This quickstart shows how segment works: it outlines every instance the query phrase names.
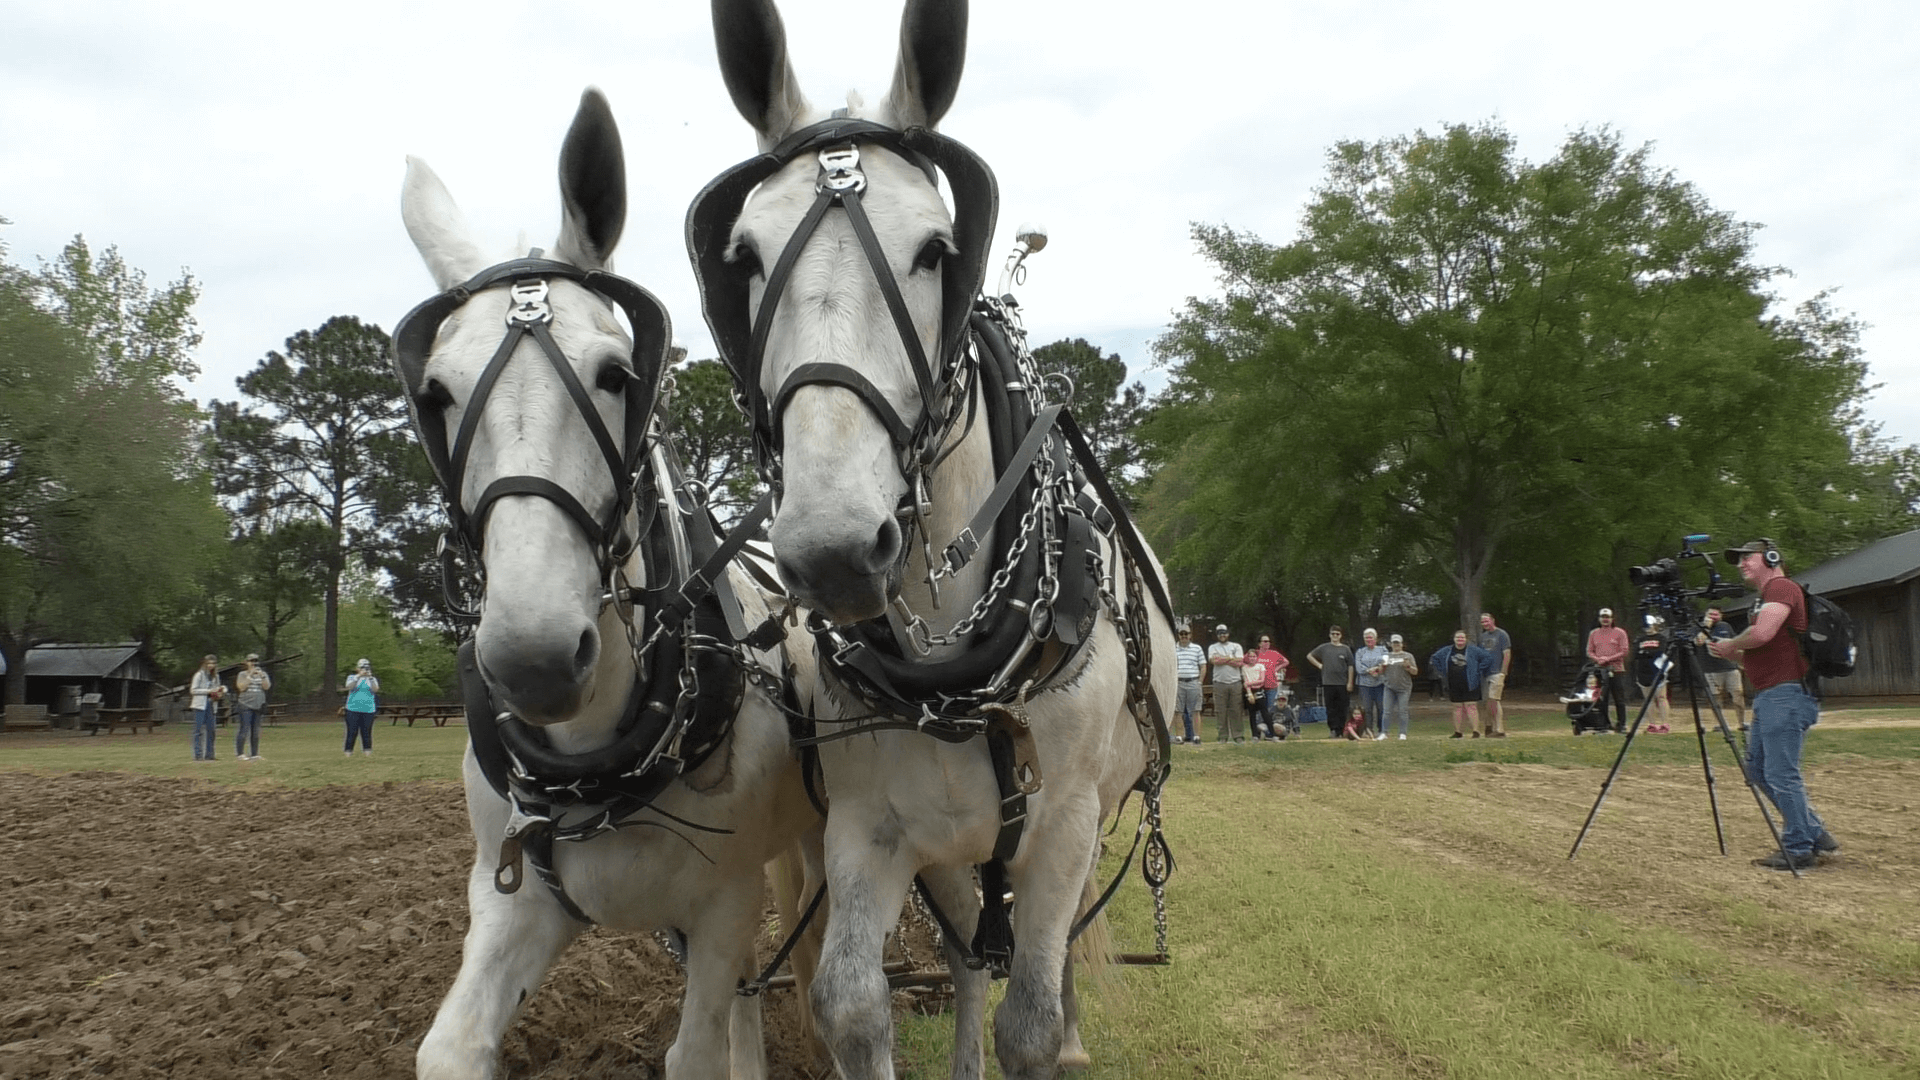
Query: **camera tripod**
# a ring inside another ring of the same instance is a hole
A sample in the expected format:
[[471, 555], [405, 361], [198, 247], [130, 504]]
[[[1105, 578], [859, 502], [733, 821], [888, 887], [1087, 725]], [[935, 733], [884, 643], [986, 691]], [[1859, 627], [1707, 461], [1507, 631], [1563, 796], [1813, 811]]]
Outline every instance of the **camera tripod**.
[[1617, 777], [1628, 752], [1655, 697], [1669, 685], [1671, 675], [1677, 671], [1686, 685], [1720, 854], [1728, 854], [1716, 789], [1716, 779], [1708, 752], [1706, 726], [1701, 713], [1701, 696], [1705, 697], [1719, 731], [1734, 756], [1735, 764], [1755, 799], [1761, 815], [1795, 878], [1802, 874], [1786, 854], [1780, 828], [1767, 808], [1767, 797], [1745, 769], [1745, 755], [1726, 719], [1717, 698], [1706, 689], [1703, 663], [1706, 647], [1693, 640], [1697, 626], [1682, 633], [1677, 631], [1656, 662], [1655, 679], [1628, 730], [1599, 793], [1569, 853], [1569, 861], [1576, 857]]

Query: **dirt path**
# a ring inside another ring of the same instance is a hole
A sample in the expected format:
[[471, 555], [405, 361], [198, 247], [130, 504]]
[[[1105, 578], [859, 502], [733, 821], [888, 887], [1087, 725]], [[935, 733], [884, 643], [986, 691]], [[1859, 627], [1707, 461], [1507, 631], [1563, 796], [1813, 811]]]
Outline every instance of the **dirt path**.
[[[412, 1077], [414, 1048], [453, 978], [466, 925], [465, 876], [472, 849], [459, 787], [445, 782], [250, 794], [184, 781], [84, 772], [55, 779], [0, 773], [0, 860], [7, 889], [0, 926], [0, 979], [9, 989], [0, 1010], [0, 1077], [164, 1076], [197, 1078]], [[680, 980], [664, 953], [646, 938], [592, 930], [567, 952], [508, 1037], [502, 1076], [642, 1078], [656, 1074], [677, 1023]], [[791, 993], [775, 993], [767, 1006], [771, 1076], [778, 1080], [819, 1074], [798, 1036]]]

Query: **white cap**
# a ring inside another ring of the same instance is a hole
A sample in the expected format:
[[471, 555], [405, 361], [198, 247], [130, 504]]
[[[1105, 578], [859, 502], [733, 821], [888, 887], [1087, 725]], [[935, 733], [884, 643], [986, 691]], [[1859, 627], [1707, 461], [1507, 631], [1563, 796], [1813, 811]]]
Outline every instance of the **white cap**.
[[1215, 633], [1226, 633], [1229, 629], [1227, 625], [1222, 623], [1215, 626]]
[[1402, 635], [1396, 633], [1390, 636], [1389, 640], [1390, 644], [1403, 644], [1404, 642]]
[[1599, 616], [1612, 617], [1614, 612], [1609, 608], [1601, 608], [1598, 613]]
[[366, 658], [362, 658], [356, 661], [356, 667], [370, 667], [370, 661]]

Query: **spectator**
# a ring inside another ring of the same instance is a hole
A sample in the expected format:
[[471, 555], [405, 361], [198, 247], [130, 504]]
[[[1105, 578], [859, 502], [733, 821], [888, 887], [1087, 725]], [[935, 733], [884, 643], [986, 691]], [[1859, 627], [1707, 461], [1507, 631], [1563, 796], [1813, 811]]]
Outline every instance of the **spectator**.
[[1787, 577], [1780, 551], [1765, 537], [1723, 554], [1739, 566], [1742, 579], [1758, 593], [1748, 629], [1732, 638], [1709, 643], [1710, 653], [1725, 660], [1741, 659], [1755, 687], [1746, 774], [1774, 803], [1783, 818], [1782, 850], [1754, 862], [1766, 868], [1785, 870], [1812, 866], [1819, 852], [1837, 852], [1839, 847], [1806, 797], [1800, 762], [1806, 731], [1819, 721], [1819, 704], [1802, 683], [1809, 671], [1797, 639], [1808, 628], [1805, 592]]
[[1399, 740], [1406, 740], [1410, 719], [1410, 700], [1413, 687], [1413, 679], [1419, 672], [1414, 656], [1404, 648], [1402, 635], [1394, 634], [1389, 637], [1389, 652], [1383, 663], [1384, 713], [1381, 730], [1383, 738], [1395, 717], [1399, 719]]
[[1483, 682], [1496, 668], [1496, 662], [1492, 655], [1476, 645], [1469, 644], [1466, 630], [1457, 630], [1451, 644], [1436, 651], [1430, 659], [1430, 668], [1444, 680], [1453, 709], [1453, 738], [1463, 738], [1469, 730], [1476, 739], [1481, 735], [1476, 708]]
[[237, 673], [235, 684], [237, 699], [235, 742], [237, 760], [244, 761], [259, 759], [258, 749], [260, 717], [266, 706], [267, 694], [271, 687], [271, 679], [267, 672], [259, 666], [259, 654], [249, 654], [241, 671]]
[[1615, 625], [1612, 609], [1603, 607], [1598, 613], [1599, 625], [1589, 633], [1586, 645], [1587, 658], [1607, 673], [1606, 697], [1611, 704], [1614, 714], [1613, 732], [1624, 733], [1626, 726], [1626, 712], [1629, 688], [1625, 673], [1625, 661], [1629, 651], [1629, 641], [1625, 630]]
[[1369, 732], [1368, 723], [1365, 712], [1361, 705], [1355, 704], [1350, 708], [1342, 733], [1345, 739], [1352, 741], [1358, 741], [1369, 738]]
[[[1720, 701], [1724, 710], [1729, 702], [1737, 715], [1739, 731], [1747, 731], [1746, 709], [1743, 695], [1742, 674], [1737, 663], [1712, 655], [1710, 651], [1702, 664], [1710, 694]], [[1716, 640], [1727, 640], [1736, 636], [1733, 628], [1725, 622], [1722, 610], [1717, 607], [1709, 607], [1704, 622], [1708, 630], [1697, 638], [1697, 644], [1707, 645]]]
[[191, 709], [193, 716], [192, 747], [193, 761], [215, 761], [214, 745], [218, 702], [224, 697], [225, 689], [218, 675], [216, 655], [207, 654], [191, 679], [189, 687]]
[[1216, 627], [1216, 641], [1208, 650], [1208, 659], [1212, 666], [1213, 698], [1220, 742], [1244, 743], [1245, 737], [1241, 733], [1245, 710], [1242, 695], [1242, 669], [1245, 663], [1243, 647], [1229, 640], [1229, 629], [1224, 623]]
[[[1655, 720], [1644, 729], [1649, 733], [1670, 733], [1669, 679], [1660, 677], [1664, 664], [1664, 619], [1653, 613], [1644, 617], [1646, 627], [1638, 646], [1635, 665], [1637, 681], [1642, 694], [1654, 708]], [[1657, 692], [1654, 684], [1658, 680]]]
[[1479, 645], [1496, 659], [1497, 669], [1486, 681], [1483, 688], [1486, 715], [1485, 726], [1490, 737], [1506, 738], [1502, 697], [1512, 658], [1511, 635], [1498, 627], [1493, 614], [1484, 612], [1480, 616], [1481, 629]]
[[1285, 737], [1287, 731], [1276, 719], [1275, 701], [1289, 661], [1286, 656], [1273, 648], [1271, 636], [1261, 635], [1257, 647], [1246, 654], [1247, 665], [1243, 670], [1243, 679], [1256, 739], [1277, 741]]
[[1380, 644], [1376, 629], [1368, 628], [1363, 631], [1363, 646], [1355, 653], [1354, 664], [1356, 670], [1355, 679], [1359, 704], [1374, 733], [1372, 737], [1377, 740], [1385, 738], [1382, 710], [1384, 696], [1383, 663], [1390, 650]]
[[370, 660], [363, 658], [357, 661], [355, 673], [347, 678], [345, 686], [348, 695], [345, 711], [346, 732], [345, 755], [351, 758], [356, 737], [360, 738], [365, 756], [371, 756], [371, 734], [377, 710], [378, 679], [372, 674]]
[[1328, 629], [1329, 640], [1314, 648], [1306, 659], [1320, 672], [1322, 701], [1325, 707], [1330, 739], [1341, 737], [1350, 705], [1350, 696], [1354, 687], [1354, 655], [1352, 649], [1342, 642], [1343, 630], [1336, 624]]
[[1176, 707], [1184, 726], [1184, 741], [1191, 745], [1200, 745], [1201, 740], [1196, 733], [1195, 722], [1202, 709], [1201, 670], [1206, 658], [1203, 649], [1191, 641], [1192, 633], [1190, 627], [1182, 626], [1178, 633], [1178, 644], [1176, 648], [1176, 670], [1177, 676]]

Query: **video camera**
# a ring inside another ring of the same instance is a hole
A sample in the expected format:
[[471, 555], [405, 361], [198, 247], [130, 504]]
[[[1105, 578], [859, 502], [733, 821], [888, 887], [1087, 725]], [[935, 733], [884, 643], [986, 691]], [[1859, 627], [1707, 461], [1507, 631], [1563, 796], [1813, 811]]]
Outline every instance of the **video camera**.
[[[1643, 592], [1639, 606], [1644, 615], [1658, 615], [1664, 623], [1664, 634], [1669, 640], [1684, 633], [1689, 637], [1705, 628], [1700, 626], [1701, 616], [1689, 601], [1703, 597], [1709, 598], [1737, 595], [1745, 590], [1739, 582], [1724, 582], [1715, 568], [1711, 553], [1694, 549], [1712, 540], [1708, 534], [1691, 534], [1682, 538], [1682, 550], [1675, 556], [1657, 560], [1649, 565], [1629, 567], [1629, 581]], [[1708, 582], [1703, 588], [1686, 589], [1683, 574], [1684, 560], [1701, 560], [1708, 567]]]

